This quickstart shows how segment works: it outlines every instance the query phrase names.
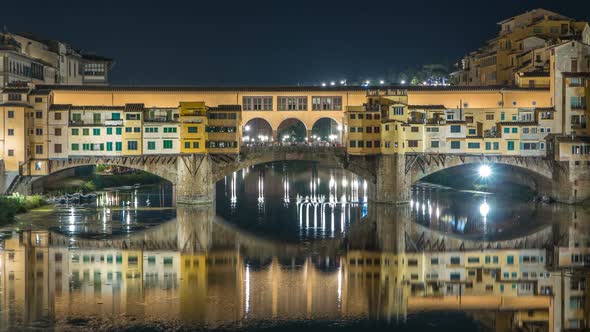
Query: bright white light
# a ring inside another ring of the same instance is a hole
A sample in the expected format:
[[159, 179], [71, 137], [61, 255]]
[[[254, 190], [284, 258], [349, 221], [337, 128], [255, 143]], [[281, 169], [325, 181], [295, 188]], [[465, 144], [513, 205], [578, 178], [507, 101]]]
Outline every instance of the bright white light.
[[244, 127], [245, 131], [249, 131], [250, 129], [250, 127], [251, 126], [247, 125]]
[[490, 210], [490, 208], [486, 201], [485, 201], [479, 206], [480, 213], [484, 218], [487, 217], [488, 214]]
[[478, 170], [479, 174], [482, 178], [486, 178], [490, 176], [492, 173], [492, 172], [491, 168], [487, 165], [481, 165]]
[[341, 80], [340, 83], [342, 85], [346, 84], [346, 81], [345, 80]]
[[407, 83], [406, 82], [405, 80], [401, 80], [401, 82], [400, 82], [402, 85]]
[[338, 125], [337, 128], [338, 131], [342, 131], [342, 129], [343, 129], [341, 125]]
[[380, 84], [384, 84], [386, 82], [384, 80], [380, 80], [379, 82]]
[[366, 80], [365, 83], [367, 85], [371, 84], [370, 83], [370, 80]]
[[326, 85], [326, 83], [322, 82], [321, 85], [323, 87], [327, 86]]
[[336, 84], [333, 80], [331, 83], [330, 81], [330, 85], [333, 86]]

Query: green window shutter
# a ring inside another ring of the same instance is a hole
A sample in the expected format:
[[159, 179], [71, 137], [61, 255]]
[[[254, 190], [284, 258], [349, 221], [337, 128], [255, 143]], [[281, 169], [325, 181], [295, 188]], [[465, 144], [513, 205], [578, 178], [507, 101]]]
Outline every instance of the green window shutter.
[[75, 128], [72, 128], [72, 135], [79, 135], [79, 129]]
[[148, 150], [155, 150], [156, 143], [153, 141], [148, 141]]
[[517, 127], [513, 127], [512, 129], [512, 133], [518, 133], [518, 128]]
[[510, 133], [510, 128], [506, 127], [505, 127], [503, 131], [503, 132], [507, 134]]
[[96, 136], [100, 136], [100, 128], [94, 128], [93, 131], [93, 135]]
[[117, 142], [116, 141], [115, 146], [116, 151], [122, 151], [122, 142]]
[[491, 150], [491, 142], [486, 142], [485, 145], [485, 149], [487, 150]]
[[112, 127], [111, 129], [110, 127], [106, 129], [107, 135], [112, 135]]
[[116, 129], [116, 135], [121, 135], [122, 133], [122, 129], [123, 128], [119, 127], [117, 128]]
[[514, 149], [514, 141], [508, 141], [507, 144], [507, 148], [509, 151], [513, 151]]
[[172, 149], [173, 145], [173, 144], [172, 140], [164, 140], [163, 144], [163, 148], [166, 149]]
[[113, 150], [113, 146], [112, 142], [108, 142], [107, 141], [106, 146], [107, 151], [111, 151]]
[[75, 143], [71, 145], [71, 147], [73, 151], [78, 151], [79, 149], [79, 144], [75, 144]]
[[83, 134], [84, 136], [88, 136], [89, 134], [89, 129], [85, 128], [83, 130]]
[[112, 113], [111, 116], [112, 120], [119, 120], [121, 119], [120, 114], [121, 113]]

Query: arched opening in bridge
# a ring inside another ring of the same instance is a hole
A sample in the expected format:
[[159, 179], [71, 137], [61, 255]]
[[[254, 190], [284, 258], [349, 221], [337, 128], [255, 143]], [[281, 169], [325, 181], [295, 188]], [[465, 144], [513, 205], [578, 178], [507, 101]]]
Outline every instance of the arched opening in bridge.
[[171, 182], [157, 175], [142, 170], [116, 165], [96, 164], [98, 165], [83, 165], [66, 168], [32, 180], [30, 190], [34, 193], [43, 193], [55, 198], [56, 204], [88, 204], [109, 207], [123, 206], [131, 208], [150, 207], [168, 207], [174, 205], [173, 188]]
[[312, 128], [311, 135], [312, 142], [326, 142], [330, 143], [341, 144], [342, 140], [342, 126], [338, 122], [331, 118], [322, 118], [317, 120], [314, 124]]
[[307, 129], [304, 123], [300, 120], [292, 118], [290, 118], [281, 122], [277, 129], [277, 138], [279, 142], [288, 143], [297, 143], [304, 142], [308, 139], [307, 136]]
[[244, 125], [243, 130], [243, 143], [252, 143], [269, 142], [273, 140], [273, 136], [272, 127], [269, 122], [264, 119], [260, 118], [255, 118], [250, 120]]

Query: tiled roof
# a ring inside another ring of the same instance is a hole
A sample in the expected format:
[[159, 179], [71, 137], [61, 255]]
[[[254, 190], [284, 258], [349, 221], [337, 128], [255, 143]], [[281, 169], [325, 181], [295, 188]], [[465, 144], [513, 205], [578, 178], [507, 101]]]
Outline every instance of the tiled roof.
[[550, 73], [545, 71], [534, 71], [532, 72], [523, 72], [518, 74], [519, 76], [524, 77], [549, 77], [550, 75]]
[[23, 102], [12, 101], [8, 101], [0, 104], [0, 107], [21, 107], [34, 108], [30, 104]]
[[443, 105], [408, 105], [408, 109], [417, 109], [434, 110], [444, 110], [447, 108]]
[[49, 95], [51, 92], [51, 90], [47, 89], [35, 89], [30, 92], [30, 95]]
[[95, 105], [84, 105], [86, 106], [73, 105], [72, 107], [71, 105], [71, 110], [83, 110], [81, 111], [88, 110], [124, 110], [124, 106], [115, 106]]
[[71, 109], [72, 105], [70, 104], [53, 104], [49, 106], [49, 111], [68, 111]]
[[510, 125], [513, 126], [534, 126], [539, 124], [535, 121], [505, 121], [503, 122], [499, 122], [496, 124], [504, 126]]
[[590, 77], [590, 72], [564, 72], [561, 74], [565, 77]]
[[144, 110], [144, 104], [142, 103], [130, 103], [125, 105], [124, 110], [126, 112], [140, 112]]

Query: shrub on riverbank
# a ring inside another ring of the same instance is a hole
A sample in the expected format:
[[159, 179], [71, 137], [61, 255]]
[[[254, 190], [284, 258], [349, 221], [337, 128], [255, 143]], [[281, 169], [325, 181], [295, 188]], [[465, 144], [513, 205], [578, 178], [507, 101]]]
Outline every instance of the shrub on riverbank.
[[45, 204], [45, 200], [42, 196], [38, 195], [27, 196], [23, 196], [16, 194], [11, 195], [13, 196], [4, 196], [0, 197], [0, 222], [4, 222], [12, 220], [16, 214], [26, 212], [32, 209], [37, 208]]

